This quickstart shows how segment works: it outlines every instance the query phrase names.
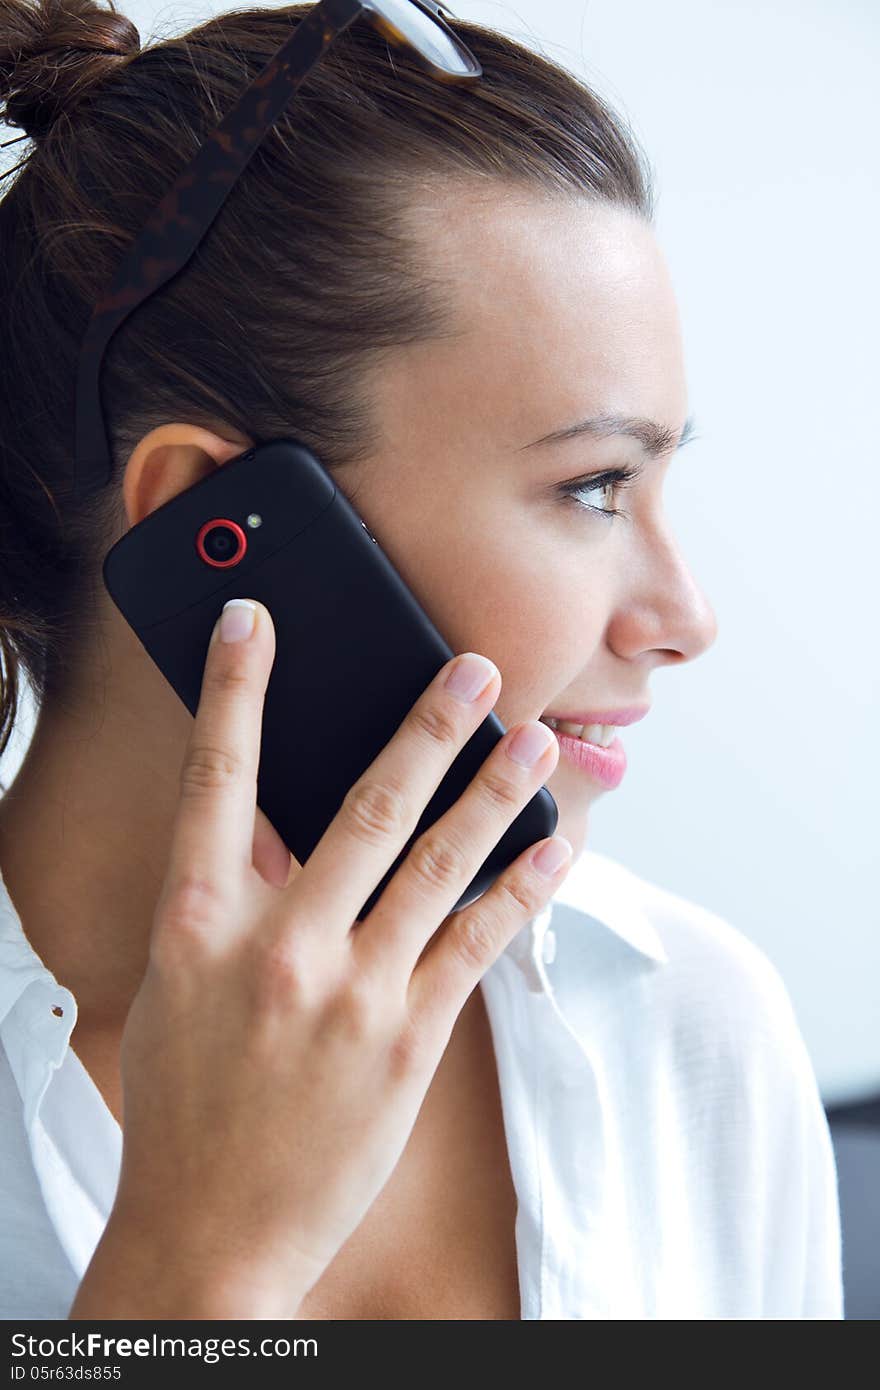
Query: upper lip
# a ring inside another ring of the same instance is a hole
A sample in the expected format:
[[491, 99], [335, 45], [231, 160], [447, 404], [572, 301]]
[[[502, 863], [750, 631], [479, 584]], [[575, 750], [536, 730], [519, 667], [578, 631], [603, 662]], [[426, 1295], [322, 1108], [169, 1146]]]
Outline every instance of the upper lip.
[[552, 711], [545, 711], [541, 718], [551, 718], [558, 721], [582, 725], [605, 725], [624, 726], [633, 724], [647, 715], [651, 707], [645, 706], [588, 712], [573, 712], [559, 713]]

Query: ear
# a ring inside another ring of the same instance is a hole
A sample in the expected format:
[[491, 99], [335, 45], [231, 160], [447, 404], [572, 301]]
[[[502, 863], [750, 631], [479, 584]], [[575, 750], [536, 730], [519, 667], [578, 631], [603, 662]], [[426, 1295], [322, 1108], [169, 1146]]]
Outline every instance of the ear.
[[253, 441], [243, 436], [231, 439], [195, 425], [180, 422], [165, 424], [152, 430], [142, 438], [128, 459], [122, 485], [123, 500], [129, 525], [134, 525], [173, 497], [193, 485], [215, 468], [221, 466], [251, 446]]

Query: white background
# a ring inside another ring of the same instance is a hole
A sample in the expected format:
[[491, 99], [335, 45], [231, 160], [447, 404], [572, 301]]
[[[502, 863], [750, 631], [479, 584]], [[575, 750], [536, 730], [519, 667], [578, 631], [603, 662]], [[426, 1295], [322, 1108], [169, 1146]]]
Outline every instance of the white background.
[[[670, 264], [681, 307], [690, 400], [700, 436], [673, 461], [666, 485], [667, 506], [684, 551], [719, 620], [719, 639], [699, 661], [655, 675], [651, 717], [625, 734], [630, 768], [620, 789], [601, 798], [592, 815], [589, 847], [620, 860], [642, 876], [719, 913], [762, 947], [786, 979], [826, 1104], [858, 1098], [880, 1088], [880, 916], [875, 898], [880, 830], [878, 732], [877, 520], [880, 507], [876, 416], [878, 291], [877, 259], [878, 7], [869, 0], [775, 0], [771, 3], [716, 0], [517, 0], [516, 4], [453, 0], [458, 15], [499, 29], [585, 77], [628, 119], [654, 165], [658, 234]], [[232, 6], [120, 1], [146, 45]], [[12, 779], [34, 725], [28, 702], [0, 775]]]

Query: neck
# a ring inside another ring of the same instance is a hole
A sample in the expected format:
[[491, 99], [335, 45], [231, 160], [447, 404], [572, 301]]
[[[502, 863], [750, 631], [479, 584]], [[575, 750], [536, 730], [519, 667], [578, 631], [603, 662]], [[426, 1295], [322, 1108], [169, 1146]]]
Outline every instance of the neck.
[[146, 968], [151, 928], [168, 861], [179, 786], [179, 772], [193, 719], [169, 686], [142, 669], [143, 683], [133, 682], [130, 692], [106, 693], [94, 702], [42, 711], [25, 759], [13, 784], [0, 801], [0, 869], [28, 941], [59, 982], [74, 993], [80, 1015], [98, 1026], [122, 1025]]

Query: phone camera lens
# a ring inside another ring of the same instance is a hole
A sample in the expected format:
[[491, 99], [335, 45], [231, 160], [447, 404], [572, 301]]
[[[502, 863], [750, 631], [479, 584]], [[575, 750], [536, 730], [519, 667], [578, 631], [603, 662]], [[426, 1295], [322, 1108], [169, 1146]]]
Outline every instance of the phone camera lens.
[[202, 526], [197, 539], [197, 548], [201, 558], [214, 567], [227, 567], [237, 564], [245, 554], [247, 547], [246, 537], [241, 527], [228, 520], [215, 519]]
[[205, 536], [205, 548], [210, 558], [220, 561], [228, 560], [238, 548], [238, 540], [227, 526], [216, 526]]

